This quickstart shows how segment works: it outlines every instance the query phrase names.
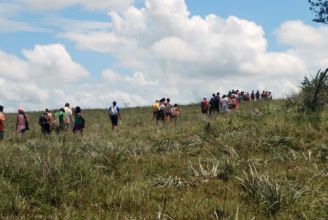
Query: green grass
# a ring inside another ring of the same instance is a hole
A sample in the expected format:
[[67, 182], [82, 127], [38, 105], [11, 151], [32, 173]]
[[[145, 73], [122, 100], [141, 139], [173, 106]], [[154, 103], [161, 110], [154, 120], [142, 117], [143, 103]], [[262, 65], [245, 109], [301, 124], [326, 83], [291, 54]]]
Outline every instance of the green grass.
[[286, 108], [285, 101], [242, 104], [235, 113], [207, 119], [200, 114], [199, 106], [182, 106], [182, 115], [179, 122], [157, 125], [153, 122], [150, 108], [123, 109], [123, 122], [117, 131], [113, 133], [105, 110], [85, 110], [86, 126], [83, 136], [75, 135], [70, 132], [59, 135], [43, 136], [37, 123], [40, 113], [29, 113], [31, 130], [24, 136], [14, 135], [15, 115], [7, 114], [6, 129], [6, 140], [0, 144], [0, 219], [253, 219], [328, 219], [328, 213], [328, 111], [323, 112], [320, 121], [313, 116], [303, 115], [291, 108]]

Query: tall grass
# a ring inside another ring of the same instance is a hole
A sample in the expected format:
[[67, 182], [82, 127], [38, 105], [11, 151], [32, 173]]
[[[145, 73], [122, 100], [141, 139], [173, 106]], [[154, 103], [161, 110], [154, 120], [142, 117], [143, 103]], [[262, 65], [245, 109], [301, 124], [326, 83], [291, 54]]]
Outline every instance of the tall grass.
[[156, 124], [152, 120], [151, 108], [123, 109], [123, 122], [116, 132], [112, 132], [105, 110], [88, 110], [84, 112], [86, 120], [86, 128], [83, 135], [75, 135], [70, 131], [57, 135], [43, 136], [37, 123], [39, 113], [29, 113], [31, 126], [31, 130], [24, 136], [14, 134], [15, 115], [7, 114], [5, 141], [0, 143], [0, 219], [271, 219], [325, 219], [327, 215], [328, 181], [327, 177], [328, 111], [321, 112], [321, 123], [314, 126], [310, 119], [284, 100], [269, 102], [247, 103], [231, 114], [207, 118], [202, 116], [197, 105], [182, 106], [182, 117], [175, 123]]

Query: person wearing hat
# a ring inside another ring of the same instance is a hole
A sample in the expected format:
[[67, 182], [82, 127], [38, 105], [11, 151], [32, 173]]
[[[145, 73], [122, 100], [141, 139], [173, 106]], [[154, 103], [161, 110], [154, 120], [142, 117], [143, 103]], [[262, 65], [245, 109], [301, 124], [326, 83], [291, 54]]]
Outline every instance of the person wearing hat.
[[29, 130], [28, 121], [28, 120], [27, 116], [23, 108], [21, 106], [18, 110], [18, 112], [16, 124], [16, 131], [17, 133], [21, 133], [24, 134], [25, 132], [25, 131]]
[[4, 137], [5, 129], [4, 123], [5, 119], [5, 116], [3, 112], [4, 107], [1, 105], [0, 106], [0, 142], [3, 141]]

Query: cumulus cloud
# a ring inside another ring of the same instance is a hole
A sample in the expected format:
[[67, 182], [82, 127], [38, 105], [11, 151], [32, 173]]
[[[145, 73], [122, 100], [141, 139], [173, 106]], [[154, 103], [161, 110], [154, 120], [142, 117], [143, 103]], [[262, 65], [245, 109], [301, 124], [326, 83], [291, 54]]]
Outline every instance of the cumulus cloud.
[[6, 111], [14, 111], [18, 106], [23, 106], [28, 110], [39, 110], [43, 108], [57, 108], [67, 102], [69, 102], [73, 105], [79, 105], [88, 108], [100, 108], [107, 107], [113, 100], [117, 100], [123, 105], [145, 105], [153, 99], [145, 96], [155, 90], [157, 82], [146, 79], [143, 73], [137, 72], [129, 76], [114, 71], [110, 69], [104, 70], [102, 75], [103, 81], [96, 81], [85, 68], [73, 60], [63, 45], [59, 44], [53, 44], [51, 45], [37, 45], [32, 49], [23, 49], [22, 54], [23, 58], [9, 54], [0, 50], [0, 82], [1, 104], [6, 105]]
[[45, 79], [51, 81], [61, 80], [61, 84], [67, 84], [78, 81], [82, 78], [85, 78], [89, 76], [89, 72], [79, 64], [73, 61], [70, 55], [66, 50], [64, 46], [60, 44], [54, 44], [52, 45], [43, 46], [41, 45], [36, 45], [34, 49], [30, 50], [24, 49], [22, 52], [27, 60], [30, 71], [29, 76], [30, 76], [44, 80]]
[[[111, 54], [118, 60], [121, 67], [128, 68], [132, 71], [142, 73], [142, 77], [150, 80], [159, 82], [157, 90], [169, 95], [166, 91], [170, 91], [172, 95], [176, 95], [182, 100], [195, 101], [203, 94], [218, 90], [225, 91], [237, 87], [248, 90], [255, 89], [266, 89], [271, 90], [279, 97], [291, 90], [297, 90], [297, 83], [311, 70], [309, 63], [314, 59], [302, 56], [302, 51], [306, 47], [311, 48], [313, 39], [302, 40], [303, 32], [308, 33], [312, 32], [312, 39], [319, 32], [324, 36], [326, 32], [322, 29], [316, 29], [295, 21], [283, 24], [277, 31], [278, 41], [290, 45], [290, 50], [275, 52], [268, 51], [267, 41], [262, 27], [253, 22], [232, 16], [225, 18], [212, 14], [204, 17], [196, 16], [190, 16], [185, 0], [146, 0], [143, 8], [137, 8], [133, 6], [122, 12], [111, 11], [109, 15], [112, 21], [112, 29], [108, 31], [68, 31], [58, 36], [75, 42], [79, 49], [94, 51]], [[110, 79], [122, 77], [109, 71], [104, 77]], [[317, 56], [321, 63], [325, 61], [322, 54]], [[316, 41], [328, 42], [324, 38], [320, 37]], [[281, 88], [282, 82], [286, 86], [289, 88]], [[295, 28], [300, 33], [295, 35]]]
[[[37, 45], [33, 50], [22, 50], [24, 59], [0, 51], [0, 77], [9, 82], [17, 81], [22, 84], [28, 79], [35, 87], [25, 93], [36, 92], [34, 98], [48, 105], [60, 105], [67, 101], [86, 107], [103, 107], [114, 100], [132, 105], [149, 105], [152, 101], [161, 97], [171, 97], [173, 102], [186, 103], [195, 102], [205, 95], [218, 91], [222, 93], [234, 88], [250, 91], [254, 89], [273, 91], [274, 97], [283, 97], [299, 89], [297, 85], [305, 75], [328, 64], [328, 41], [325, 36], [328, 32], [326, 27], [315, 28], [298, 21], [289, 21], [282, 24], [276, 32], [278, 42], [287, 46], [287, 50], [272, 52], [268, 50], [268, 43], [263, 28], [254, 22], [233, 16], [225, 18], [212, 14], [203, 17], [191, 15], [184, 0], [145, 0], [144, 7], [138, 8], [132, 5], [132, 1], [103, 1], [71, 0], [46, 2], [39, 0], [25, 0], [32, 7], [46, 9], [56, 9], [78, 4], [89, 9], [105, 8], [108, 12], [108, 22], [93, 23], [70, 20], [64, 33], [58, 33], [57, 37], [73, 41], [78, 49], [97, 52], [113, 57], [117, 62], [114, 67], [109, 67], [101, 72], [101, 80], [91, 79], [87, 70], [73, 60], [63, 45]], [[63, 79], [63, 85], [51, 90], [52, 86], [40, 86], [39, 79], [54, 82]], [[20, 99], [21, 97], [9, 95], [6, 100], [11, 101]], [[35, 101], [22, 97], [26, 102], [35, 103]], [[124, 74], [118, 71], [124, 69]]]
[[64, 46], [60, 44], [54, 44], [52, 45], [36, 45], [34, 49], [30, 50], [24, 49], [22, 53], [25, 59], [23, 59], [0, 50], [0, 91], [2, 95], [2, 99], [7, 103], [28, 103], [27, 105], [31, 107], [37, 104], [48, 104], [52, 102], [52, 98], [57, 99], [51, 95], [51, 88], [56, 87], [60, 88], [66, 85], [76, 84], [91, 76], [88, 71], [79, 64], [74, 62]]
[[52, 84], [53, 81], [61, 80], [60, 84], [67, 84], [77, 82], [82, 79], [89, 77], [88, 71], [79, 64], [74, 62], [64, 46], [60, 44], [55, 44], [51, 45], [36, 45], [33, 50], [23, 49], [22, 52], [25, 58], [24, 60], [14, 55], [8, 54], [0, 50], [0, 77], [6, 79], [20, 81], [26, 81], [30, 80], [36, 82], [40, 82]]
[[277, 30], [276, 34], [279, 41], [282, 44], [289, 46], [287, 53], [295, 57], [299, 57], [304, 63], [306, 65], [310, 68], [311, 72], [315, 71], [320, 68], [322, 69], [327, 67], [328, 65], [327, 59], [328, 55], [328, 42], [327, 38], [328, 32], [328, 27], [323, 26], [316, 28], [305, 24], [301, 21], [287, 21], [280, 26]]

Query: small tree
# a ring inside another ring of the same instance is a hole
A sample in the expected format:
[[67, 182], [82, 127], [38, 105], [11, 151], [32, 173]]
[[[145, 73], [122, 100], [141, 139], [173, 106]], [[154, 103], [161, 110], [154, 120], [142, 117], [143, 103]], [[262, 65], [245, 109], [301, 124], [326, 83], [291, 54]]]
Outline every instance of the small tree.
[[301, 87], [301, 94], [303, 99], [303, 103], [306, 110], [313, 112], [318, 112], [322, 110], [324, 106], [328, 103], [328, 69], [324, 71], [319, 70], [314, 78], [311, 79], [311, 80], [307, 77], [305, 77]]
[[315, 18], [312, 20], [315, 22], [328, 24], [328, 0], [308, 0], [311, 6], [310, 5], [310, 10], [315, 12], [316, 14]]

